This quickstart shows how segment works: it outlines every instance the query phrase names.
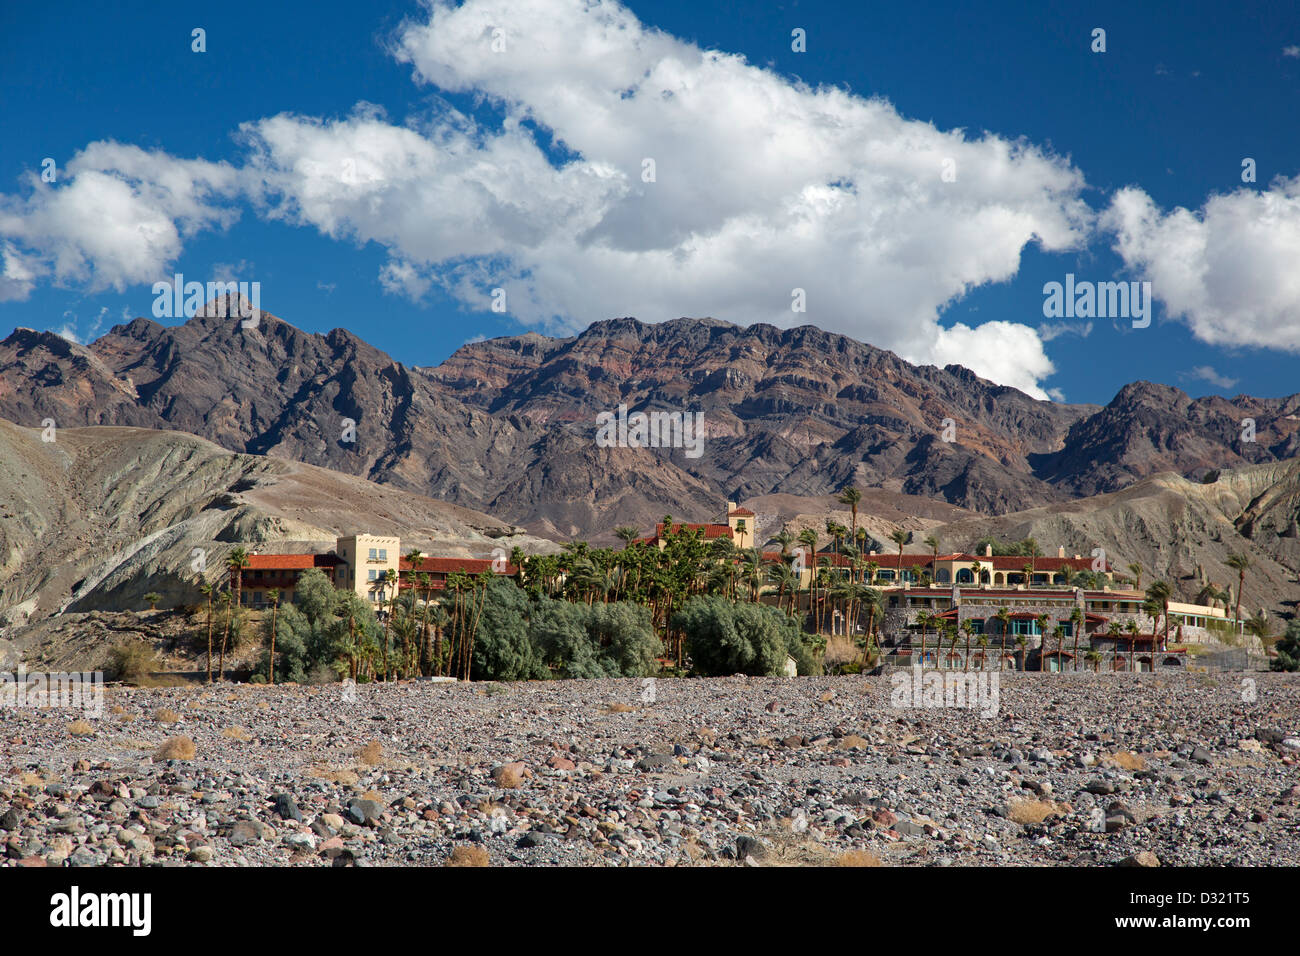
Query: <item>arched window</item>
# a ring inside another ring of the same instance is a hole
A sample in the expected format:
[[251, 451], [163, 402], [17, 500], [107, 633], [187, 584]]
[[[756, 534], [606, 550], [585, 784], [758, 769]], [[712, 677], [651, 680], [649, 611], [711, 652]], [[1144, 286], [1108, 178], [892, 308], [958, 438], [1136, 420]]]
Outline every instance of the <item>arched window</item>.
[[1005, 578], [1003, 573], [999, 572], [994, 576], [994, 583], [1000, 585], [1005, 583]]
[[956, 578], [956, 582], [959, 584], [966, 584], [973, 583], [974, 578], [971, 570], [967, 568], [962, 568], [957, 571]]
[[939, 568], [936, 573], [936, 583], [949, 583], [950, 579], [950, 575], [948, 569], [944, 568]]

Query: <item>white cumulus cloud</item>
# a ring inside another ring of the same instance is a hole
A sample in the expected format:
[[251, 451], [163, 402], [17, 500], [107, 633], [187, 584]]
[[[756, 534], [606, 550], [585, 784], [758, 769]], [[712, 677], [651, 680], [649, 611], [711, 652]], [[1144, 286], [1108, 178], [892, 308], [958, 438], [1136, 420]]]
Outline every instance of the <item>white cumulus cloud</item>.
[[1275, 180], [1266, 190], [1243, 189], [1211, 197], [1198, 212], [1179, 207], [1165, 213], [1143, 190], [1130, 187], [1117, 192], [1101, 220], [1102, 227], [1114, 233], [1114, 248], [1133, 272], [1151, 283], [1152, 295], [1162, 301], [1169, 315], [1186, 322], [1197, 339], [1216, 345], [1258, 346], [1300, 352], [1300, 178]]
[[[943, 329], [941, 311], [973, 287], [1014, 277], [1026, 243], [1061, 251], [1084, 243], [1092, 216], [1080, 197], [1084, 179], [1068, 162], [1022, 141], [945, 130], [901, 116], [889, 103], [829, 88], [811, 88], [725, 53], [705, 50], [642, 25], [626, 7], [602, 0], [471, 0], [460, 7], [434, 2], [426, 20], [403, 24], [393, 48], [423, 82], [488, 98], [505, 117], [498, 127], [484, 128], [446, 106], [420, 123], [397, 126], [369, 107], [332, 122], [285, 114], [244, 126], [255, 155], [248, 172], [257, 176], [270, 214], [314, 226], [326, 235], [386, 245], [392, 258], [380, 277], [385, 289], [419, 298], [435, 282], [476, 310], [489, 308], [491, 288], [505, 289], [509, 314], [526, 323], [569, 332], [595, 320], [628, 313], [653, 322], [690, 314], [787, 326], [810, 323], [859, 337], [920, 362], [960, 361], [983, 376], [1045, 396], [1036, 381], [1052, 369], [1032, 328], [1003, 322]], [[794, 289], [804, 289], [807, 312], [791, 311]]]
[[111, 287], [122, 292], [127, 285], [155, 281], [181, 252], [184, 239], [205, 228], [229, 225], [238, 213], [219, 199], [236, 191], [236, 171], [225, 164], [179, 159], [162, 152], [111, 142], [90, 143], [68, 163], [54, 184], [46, 184], [36, 175], [29, 176], [27, 197], [0, 195], [0, 237], [4, 237], [4, 277], [0, 281], [0, 298], [26, 298], [38, 279], [84, 285], [94, 292]]

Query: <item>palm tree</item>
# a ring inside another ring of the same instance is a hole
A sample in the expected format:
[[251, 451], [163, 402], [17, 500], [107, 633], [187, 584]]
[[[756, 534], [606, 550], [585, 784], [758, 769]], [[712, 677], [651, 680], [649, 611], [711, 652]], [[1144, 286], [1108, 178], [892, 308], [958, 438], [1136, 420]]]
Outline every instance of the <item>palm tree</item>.
[[1086, 652], [1085, 659], [1090, 662], [1095, 674], [1098, 670], [1102, 656], [1097, 650], [1090, 650]]
[[809, 584], [810, 598], [810, 608], [814, 617], [814, 626], [819, 628], [817, 621], [817, 592], [818, 584], [817, 547], [818, 536], [815, 530], [810, 527], [801, 531], [798, 536], [798, 542], [807, 549], [807, 558], [804, 565], [810, 570]]
[[778, 587], [778, 596], [777, 605], [778, 609], [783, 607], [786, 591], [790, 590], [792, 597], [792, 612], [798, 586], [799, 580], [789, 565], [783, 562], [775, 562], [768, 567], [768, 577], [771, 583]]
[[638, 529], [632, 526], [620, 526], [614, 529], [615, 536], [620, 540], [624, 542], [624, 550], [628, 550], [639, 534]]
[[227, 566], [231, 572], [234, 583], [234, 602], [237, 607], [242, 605], [242, 571], [249, 566], [250, 562], [248, 552], [241, 546], [236, 546], [227, 558]]
[[[386, 682], [389, 678], [390, 660], [390, 642], [389, 637], [391, 620], [396, 599], [400, 590], [400, 574], [392, 569], [386, 569], [379, 575], [380, 605], [382, 610], [387, 602], [387, 609], [384, 619], [384, 641], [383, 678]], [[393, 592], [392, 596], [388, 596], [388, 590], [391, 586]]]
[[1027, 537], [1023, 542], [1029, 552], [1030, 562], [1030, 576], [1027, 582], [1032, 585], [1034, 573], [1036, 572], [1036, 559], [1039, 554], [1039, 549], [1036, 539], [1032, 537]]
[[940, 547], [940, 541], [936, 535], [930, 534], [924, 539], [923, 543], [931, 549], [932, 556], [931, 573], [934, 576], [937, 572], [937, 560]]
[[156, 610], [156, 606], [161, 597], [159, 593], [152, 591], [143, 595], [145, 601], [149, 604], [149, 608], [151, 611]]
[[987, 649], [989, 645], [989, 640], [987, 635], [981, 631], [976, 638], [976, 642], [981, 650], [981, 670], [987, 669]]
[[1053, 635], [1057, 641], [1056, 663], [1058, 672], [1063, 672], [1063, 662], [1062, 658], [1063, 654], [1064, 628], [1058, 623], [1053, 629]]
[[867, 651], [873, 644], [873, 637], [877, 616], [883, 611], [882, 594], [878, 589], [871, 587], [865, 587], [862, 592], [860, 600], [861, 608], [867, 612], [867, 634], [866, 647], [864, 651], [864, 663]]
[[891, 540], [898, 546], [898, 552], [897, 575], [895, 583], [901, 585], [903, 547], [911, 539], [911, 534], [901, 529], [895, 529], [890, 535]]
[[1021, 569], [1024, 582], [1027, 588], [1032, 586], [1033, 573], [1033, 568], [1032, 564], [1026, 563]]
[[268, 670], [268, 679], [270, 684], [275, 684], [275, 654], [276, 632], [276, 622], [280, 592], [277, 588], [272, 588], [267, 591], [267, 598], [272, 604], [272, 610], [269, 665]]
[[230, 590], [221, 592], [220, 601], [226, 612], [226, 622], [219, 654], [218, 675], [218, 680], [224, 680], [224, 657], [232, 622], [233, 608], [232, 595]]
[[1245, 630], [1253, 635], [1262, 639], [1267, 637], [1270, 628], [1268, 614], [1262, 609], [1253, 614], [1245, 623]]
[[1139, 563], [1135, 562], [1127, 565], [1127, 568], [1134, 577], [1134, 590], [1141, 590], [1141, 580], [1143, 572], [1142, 566]]
[[1226, 561], [1226, 565], [1239, 573], [1239, 583], [1236, 595], [1236, 601], [1234, 613], [1234, 626], [1240, 631], [1241, 617], [1240, 611], [1244, 588], [1244, 575], [1253, 563], [1246, 553], [1231, 553]]
[[1113, 640], [1112, 650], [1114, 655], [1118, 655], [1119, 649], [1119, 638], [1122, 632], [1122, 628], [1118, 621], [1112, 620], [1108, 623], [1107, 633]]
[[916, 615], [915, 623], [921, 628], [921, 645], [920, 664], [922, 669], [924, 668], [925, 658], [926, 637], [928, 628], [935, 622], [936, 618], [928, 611], [923, 610]]
[[1073, 641], [1073, 670], [1077, 671], [1078, 653], [1079, 640], [1084, 627], [1084, 612], [1077, 606], [1071, 611], [1070, 618], [1072, 627]]
[[207, 649], [207, 683], [212, 684], [213, 621], [212, 617], [213, 587], [211, 583], [204, 582], [199, 589], [206, 599]]
[[233, 597], [233, 606], [228, 608], [226, 632], [223, 641], [221, 655], [221, 679], [224, 679], [224, 656], [226, 645], [226, 641], [229, 635], [232, 615], [242, 606], [242, 571], [249, 566], [250, 562], [248, 552], [241, 546], [236, 546], [231, 552], [227, 559], [226, 564], [232, 575], [234, 592]]
[[1261, 610], [1253, 614], [1245, 623], [1245, 630], [1249, 633], [1260, 639], [1261, 643], [1265, 642], [1269, 635], [1270, 627], [1270, 623], [1267, 614]]
[[999, 661], [999, 671], [1003, 670], [1007, 647], [1007, 638], [1010, 627], [1010, 613], [1008, 608], [1002, 607], [997, 611], [995, 615], [1000, 625], [1001, 647]]
[[[1147, 600], [1160, 608], [1164, 621], [1162, 644], [1162, 650], [1167, 649], [1168, 641], [1169, 613], [1168, 614], [1169, 600], [1172, 595], [1172, 588], [1166, 581], [1158, 580], [1148, 586], [1146, 592]], [[1155, 653], [1153, 631], [1153, 642], [1152, 653]]]
[[1134, 654], [1134, 644], [1139, 631], [1139, 627], [1135, 619], [1130, 618], [1123, 627], [1128, 636], [1129, 650], [1129, 669], [1132, 673], [1135, 665]]
[[1016, 635], [1015, 644], [1020, 655], [1021, 670], [1024, 671], [1027, 669], [1027, 638], [1025, 634]]
[[839, 503], [847, 505], [851, 508], [851, 517], [850, 540], [856, 540], [858, 506], [862, 496], [860, 491], [854, 487], [848, 485], [840, 493], [837, 499]]
[[1046, 670], [1047, 644], [1047, 627], [1050, 622], [1050, 616], [1044, 613], [1037, 616], [1036, 620], [1040, 641], [1040, 671]]

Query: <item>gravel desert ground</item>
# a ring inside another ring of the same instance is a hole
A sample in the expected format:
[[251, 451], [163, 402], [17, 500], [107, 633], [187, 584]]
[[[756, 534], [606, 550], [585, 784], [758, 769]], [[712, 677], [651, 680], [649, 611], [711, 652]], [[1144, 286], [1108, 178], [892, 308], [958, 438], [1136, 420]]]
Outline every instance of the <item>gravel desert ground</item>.
[[0, 708], [0, 829], [6, 865], [651, 865], [1300, 865], [1300, 676], [1279, 674], [999, 675], [996, 713], [986, 718], [972, 709], [902, 707], [889, 677], [661, 679], [474, 684], [427, 683], [266, 687], [226, 684], [193, 688], [105, 688], [102, 716], [83, 720], [68, 710]]

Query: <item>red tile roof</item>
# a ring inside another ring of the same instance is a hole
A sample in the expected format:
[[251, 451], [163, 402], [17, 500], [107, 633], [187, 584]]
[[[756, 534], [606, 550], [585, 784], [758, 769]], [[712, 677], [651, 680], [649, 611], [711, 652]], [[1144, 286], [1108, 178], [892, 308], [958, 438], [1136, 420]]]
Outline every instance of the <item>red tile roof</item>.
[[[938, 556], [940, 562], [960, 561], [965, 562], [979, 562], [995, 571], [1010, 571], [1019, 572], [1027, 565], [1033, 564], [1035, 574], [1056, 573], [1064, 565], [1075, 571], [1091, 570], [1092, 558], [1064, 558], [1040, 555], [1035, 559], [1019, 555], [997, 556], [987, 556], [959, 553]], [[934, 562], [933, 554], [903, 553], [902, 560], [904, 570], [916, 565], [928, 569]], [[882, 553], [866, 556], [866, 560], [873, 561], [883, 568], [898, 569], [899, 554]], [[1112, 570], [1109, 562], [1105, 569]]]
[[[409, 560], [404, 557], [399, 562], [399, 571], [407, 573], [441, 573], [464, 572], [475, 574], [493, 570], [493, 559], [430, 557], [422, 557], [418, 568], [414, 568]], [[518, 570], [514, 564], [506, 563], [505, 573], [514, 574]]]
[[737, 509], [729, 512], [727, 517], [754, 517], [755, 513], [750, 510], [743, 508], [737, 508]]
[[[709, 523], [673, 523], [672, 528], [672, 533], [676, 533], [681, 529], [685, 528], [693, 532], [703, 528], [705, 539], [709, 539], [733, 536], [731, 527], [727, 524]], [[665, 537], [664, 531], [665, 527], [663, 523], [656, 524], [655, 537], [644, 539], [648, 542], [656, 541], [658, 537]]]
[[312, 568], [333, 568], [342, 562], [335, 554], [250, 554], [248, 558], [249, 563], [245, 570], [304, 570]]

